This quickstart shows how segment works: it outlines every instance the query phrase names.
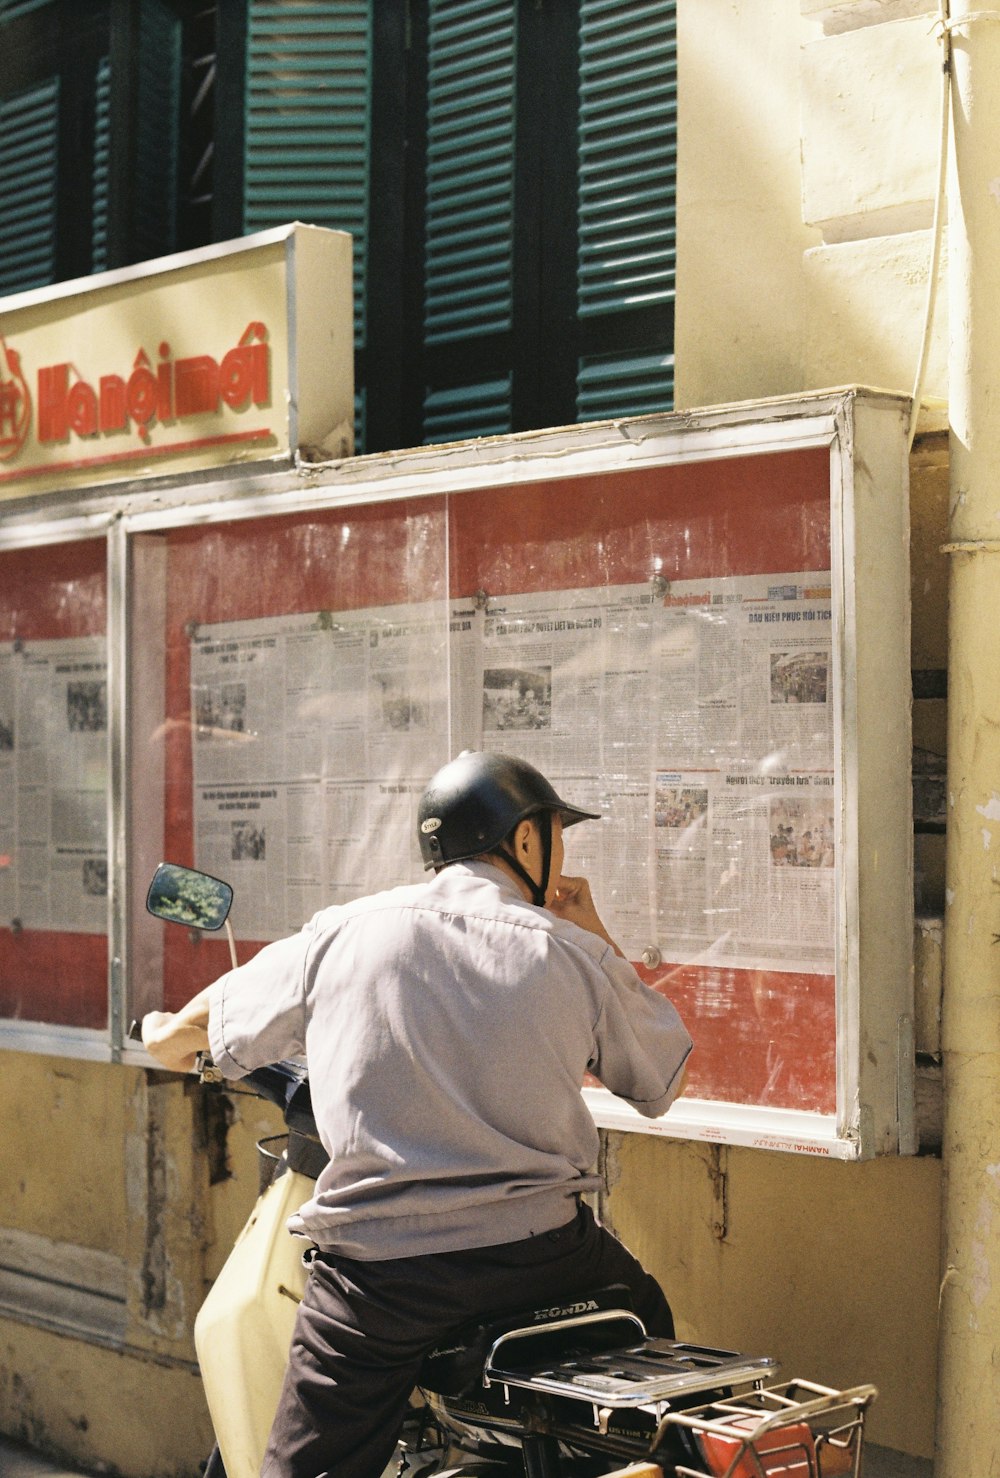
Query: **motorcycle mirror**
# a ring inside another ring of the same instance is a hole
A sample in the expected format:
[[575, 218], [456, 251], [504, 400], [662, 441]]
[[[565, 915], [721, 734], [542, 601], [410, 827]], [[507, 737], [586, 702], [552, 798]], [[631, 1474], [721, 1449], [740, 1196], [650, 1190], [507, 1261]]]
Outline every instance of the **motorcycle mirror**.
[[233, 889], [229, 884], [203, 873], [165, 861], [158, 866], [148, 890], [145, 907], [151, 914], [160, 919], [207, 931], [216, 931], [225, 925], [233, 900]]

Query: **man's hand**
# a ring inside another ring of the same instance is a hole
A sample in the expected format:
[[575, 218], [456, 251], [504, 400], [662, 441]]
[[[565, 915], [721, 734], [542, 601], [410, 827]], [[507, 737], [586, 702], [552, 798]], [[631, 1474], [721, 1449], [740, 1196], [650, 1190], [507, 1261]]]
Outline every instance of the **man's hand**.
[[149, 1053], [165, 1068], [171, 1071], [186, 1073], [194, 1070], [198, 1053], [209, 1051], [208, 1028], [208, 1004], [206, 991], [197, 996], [177, 1013], [153, 1011], [142, 1018], [142, 1041]]
[[594, 903], [587, 878], [559, 876], [554, 895], [548, 905], [552, 913], [593, 933], [604, 940], [621, 956], [622, 951], [606, 930]]

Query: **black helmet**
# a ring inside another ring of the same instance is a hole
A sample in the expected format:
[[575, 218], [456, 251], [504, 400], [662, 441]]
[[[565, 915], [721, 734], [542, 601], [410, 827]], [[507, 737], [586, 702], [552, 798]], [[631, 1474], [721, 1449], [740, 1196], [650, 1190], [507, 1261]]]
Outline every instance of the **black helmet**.
[[538, 769], [520, 759], [498, 753], [465, 751], [438, 771], [428, 783], [418, 806], [418, 838], [426, 869], [484, 854], [496, 848], [521, 820], [541, 812], [560, 814], [564, 828], [587, 819], [599, 819], [599, 815], [565, 803]]

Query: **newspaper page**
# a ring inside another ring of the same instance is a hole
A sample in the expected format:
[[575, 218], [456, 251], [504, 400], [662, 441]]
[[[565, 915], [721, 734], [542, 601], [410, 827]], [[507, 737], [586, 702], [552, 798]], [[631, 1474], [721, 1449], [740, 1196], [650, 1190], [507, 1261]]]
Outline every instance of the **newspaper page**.
[[654, 780], [655, 817], [653, 847], [660, 949], [674, 961], [734, 965], [759, 969], [827, 972], [833, 969], [834, 927], [834, 826], [833, 775], [827, 774], [760, 775], [746, 772], [659, 771]]
[[448, 747], [447, 614], [442, 602], [265, 618], [200, 627], [191, 651], [196, 854], [198, 865], [232, 883], [238, 900], [234, 926], [243, 937], [270, 939], [298, 929], [319, 907], [420, 876], [415, 819], [417, 797]]
[[192, 651], [197, 852], [202, 865], [234, 882], [258, 938], [294, 930], [317, 908], [421, 875], [414, 825], [418, 795], [444, 757], [467, 747], [510, 752], [535, 763], [569, 801], [600, 814], [601, 824], [567, 831], [567, 870], [588, 875], [610, 930], [633, 959], [654, 948], [669, 959], [791, 970], [832, 968], [834, 940], [833, 746], [830, 575], [822, 573], [675, 582], [664, 596], [649, 583], [507, 596], [484, 602], [431, 603], [203, 627]]
[[96, 637], [0, 644], [0, 853], [8, 862], [0, 868], [0, 918], [23, 929], [104, 934], [107, 930], [107, 797], [108, 775], [107, 664], [105, 639]]
[[676, 582], [664, 600], [657, 641], [657, 762], [652, 784], [654, 819], [651, 842], [659, 948], [672, 959], [780, 970], [832, 971], [835, 945], [835, 828], [831, 610], [829, 573]]
[[574, 827], [566, 833], [567, 872], [588, 875], [609, 927], [627, 953], [637, 959], [655, 938], [651, 881], [646, 841], [650, 818], [649, 776], [655, 763], [654, 730], [647, 718], [656, 611], [652, 589], [648, 585], [551, 592], [506, 598], [489, 604], [482, 627], [481, 746], [486, 749], [512, 752], [536, 765], [567, 799], [602, 816], [601, 825]]
[[[791, 970], [832, 968], [834, 942], [832, 652], [829, 574], [818, 573], [677, 582], [662, 596], [648, 584], [510, 596], [491, 602], [483, 615], [479, 659], [469, 650], [460, 663], [465, 679], [481, 684], [481, 726], [471, 742], [493, 750], [508, 749], [536, 764], [568, 798], [602, 815], [602, 825], [567, 832], [567, 869], [588, 875], [610, 930], [633, 959], [653, 949], [675, 961], [725, 960], [728, 964]], [[805, 843], [794, 855], [770, 848], [771, 824], [800, 832]], [[460, 709], [469, 723], [473, 712], [467, 694]]]

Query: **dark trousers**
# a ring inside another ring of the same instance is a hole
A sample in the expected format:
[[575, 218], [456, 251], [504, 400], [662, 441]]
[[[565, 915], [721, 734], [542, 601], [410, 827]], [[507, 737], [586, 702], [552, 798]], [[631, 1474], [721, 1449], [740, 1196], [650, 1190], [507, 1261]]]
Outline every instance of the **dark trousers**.
[[422, 1359], [445, 1334], [482, 1315], [513, 1313], [567, 1300], [603, 1286], [622, 1282], [630, 1288], [634, 1307], [651, 1334], [673, 1338], [673, 1317], [661, 1290], [631, 1254], [581, 1207], [575, 1219], [556, 1231], [500, 1246], [382, 1261], [359, 1261], [322, 1253], [314, 1261], [296, 1323], [285, 1380], [262, 1469], [262, 1478], [378, 1478], [391, 1458]]

